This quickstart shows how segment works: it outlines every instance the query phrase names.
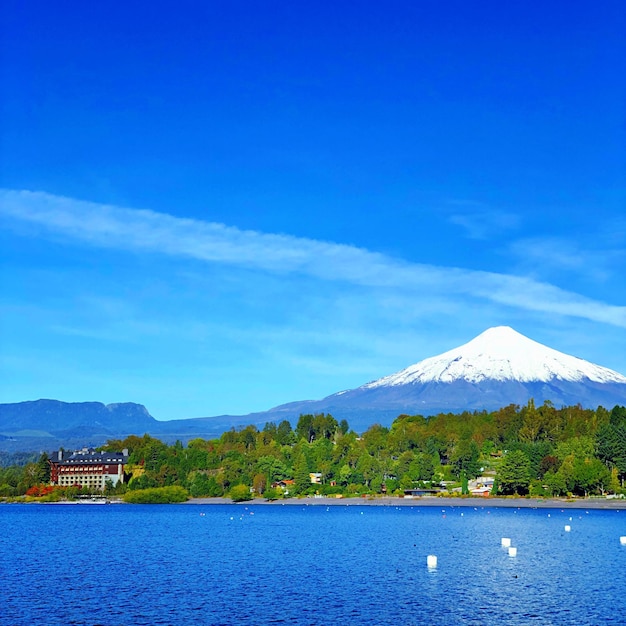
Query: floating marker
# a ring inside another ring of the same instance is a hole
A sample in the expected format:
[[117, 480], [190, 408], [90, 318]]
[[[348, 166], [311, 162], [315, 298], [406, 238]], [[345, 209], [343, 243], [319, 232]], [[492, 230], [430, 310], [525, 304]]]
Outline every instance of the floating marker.
[[620, 539], [620, 544], [622, 545], [626, 545], [626, 536], [621, 536]]
[[501, 541], [501, 546], [504, 547], [509, 548], [511, 545], [511, 539], [509, 538], [502, 538]]
[[571, 526], [566, 524], [564, 528], [565, 532], [570, 532], [571, 530]]
[[516, 557], [517, 555], [517, 548], [515, 547], [509, 547], [508, 550], [508, 555], [511, 557]]
[[437, 556], [433, 555], [428, 555], [427, 558], [427, 564], [428, 568], [436, 568], [437, 566]]

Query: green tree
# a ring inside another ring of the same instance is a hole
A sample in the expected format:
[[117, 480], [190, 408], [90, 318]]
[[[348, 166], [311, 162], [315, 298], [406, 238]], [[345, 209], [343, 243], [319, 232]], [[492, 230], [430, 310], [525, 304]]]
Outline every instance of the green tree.
[[272, 456], [264, 456], [259, 458], [256, 464], [256, 472], [259, 473], [264, 474], [270, 484], [287, 477], [287, 469], [284, 463], [276, 457]]
[[[435, 469], [432, 455], [425, 453], [417, 453], [415, 456], [409, 467], [409, 472], [413, 480], [426, 481], [430, 481], [434, 478]], [[461, 472], [461, 476], [465, 473], [467, 477], [467, 472], [464, 468]]]
[[395, 476], [400, 480], [404, 475], [409, 475], [412, 464], [415, 459], [414, 453], [410, 450], [406, 450], [399, 456], [393, 466], [393, 471], [395, 472]]
[[350, 482], [352, 474], [352, 470], [348, 464], [341, 465], [339, 472], [339, 481], [343, 486], [347, 486]]
[[621, 424], [616, 420], [600, 428], [596, 436], [598, 457], [610, 468], [616, 468], [619, 478], [623, 481], [626, 476], [626, 424]]
[[269, 488], [265, 490], [264, 495], [266, 500], [269, 501], [274, 501], [278, 499], [280, 494], [278, 490], [274, 488], [270, 487]]
[[307, 460], [304, 454], [302, 452], [296, 460], [294, 467], [294, 490], [297, 495], [305, 493], [311, 486], [310, 471]]
[[21, 482], [23, 486], [23, 491], [25, 491], [29, 488], [42, 482], [41, 477], [41, 468], [38, 463], [28, 463], [23, 469]]
[[543, 477], [543, 482], [546, 486], [551, 496], [567, 495], [568, 489], [567, 484], [562, 472], [558, 471], [548, 470]]
[[303, 414], [299, 417], [296, 429], [296, 435], [298, 439], [304, 439], [307, 443], [311, 443], [315, 437], [315, 431], [313, 425], [314, 416], [311, 414]]
[[262, 432], [270, 437], [270, 439], [276, 440], [277, 434], [277, 427], [275, 422], [267, 422], [264, 427]]
[[537, 441], [544, 427], [544, 415], [535, 408], [534, 400], [530, 399], [526, 407], [521, 410], [522, 425], [518, 433], [519, 440], [523, 442], [530, 443]]
[[530, 462], [527, 456], [520, 449], [507, 453], [502, 461], [497, 476], [498, 476], [499, 492], [505, 494], [526, 494], [531, 481], [530, 468]]
[[230, 492], [230, 496], [233, 502], [240, 502], [252, 500], [252, 495], [250, 489], [247, 485], [239, 484], [231, 488]]
[[378, 462], [370, 455], [364, 452], [359, 458], [356, 468], [356, 472], [361, 475], [362, 475], [364, 484], [369, 487], [373, 478], [380, 477], [379, 466]]
[[157, 481], [154, 477], [152, 473], [147, 472], [140, 475], [135, 478], [132, 478], [127, 487], [131, 490], [141, 490], [159, 487], [159, 483]]
[[338, 430], [338, 422], [329, 414], [319, 414], [314, 416], [313, 424], [314, 434], [316, 439], [333, 439]]
[[592, 492], [597, 493], [603, 493], [611, 486], [611, 473], [605, 464], [601, 460], [608, 461], [605, 456], [607, 449], [603, 440], [604, 432], [607, 427], [603, 426], [600, 430], [598, 438], [598, 451], [600, 459], [595, 456], [595, 440], [589, 436], [583, 436], [573, 437], [558, 444], [555, 454], [562, 462], [556, 474], [566, 485], [567, 491], [579, 495], [587, 495]]
[[255, 492], [261, 495], [265, 492], [268, 484], [267, 482], [267, 478], [266, 474], [258, 473], [253, 478], [253, 488]]
[[170, 486], [178, 483], [179, 479], [179, 475], [176, 467], [167, 463], [163, 463], [158, 469], [155, 473], [155, 479], [159, 486]]
[[595, 456], [596, 447], [594, 438], [589, 436], [575, 436], [561, 442], [557, 445], [554, 454], [559, 460], [563, 461], [570, 456], [581, 459], [588, 458]]
[[283, 446], [288, 445], [295, 443], [295, 435], [292, 429], [290, 422], [286, 420], [282, 420], [279, 424], [277, 428], [276, 437], [276, 441], [279, 445]]
[[378, 424], [374, 424], [361, 436], [368, 454], [376, 458], [380, 458], [382, 451], [386, 448], [387, 442], [387, 437], [389, 433], [389, 429]]
[[41, 483], [49, 483], [50, 479], [51, 469], [49, 456], [44, 451], [40, 456], [37, 462], [37, 473]]
[[242, 482], [248, 483], [252, 481], [248, 470], [248, 457], [245, 453], [234, 450], [230, 450], [224, 454], [221, 465], [225, 485], [229, 486], [235, 484]]
[[556, 472], [560, 466], [561, 463], [558, 458], [552, 455], [546, 455], [541, 459], [538, 470], [538, 476], [542, 477], [549, 471]]
[[469, 493], [469, 488], [467, 475], [465, 470], [463, 470], [462, 469], [460, 479], [461, 477], [461, 491], [462, 495], [468, 495]]
[[479, 476], [481, 468], [479, 460], [480, 456], [480, 450], [477, 444], [474, 440], [462, 439], [455, 445], [450, 461], [450, 465], [455, 476], [460, 477], [462, 471], [465, 471], [468, 478], [474, 478]]
[[192, 497], [218, 497], [223, 495], [223, 489], [214, 476], [209, 476], [202, 472], [192, 472], [193, 476], [189, 488]]
[[142, 464], [147, 471], [158, 472], [160, 468], [168, 459], [168, 446], [161, 441], [148, 435], [144, 435], [141, 440], [141, 444], [136, 447], [128, 460], [132, 463]]
[[622, 406], [616, 405], [612, 410], [610, 414], [610, 421], [611, 425], [616, 426], [626, 426], [626, 407]]
[[585, 459], [575, 459], [573, 466], [573, 491], [579, 495], [587, 496], [591, 493], [604, 493], [611, 483], [611, 474], [604, 464], [598, 458], [589, 458]]

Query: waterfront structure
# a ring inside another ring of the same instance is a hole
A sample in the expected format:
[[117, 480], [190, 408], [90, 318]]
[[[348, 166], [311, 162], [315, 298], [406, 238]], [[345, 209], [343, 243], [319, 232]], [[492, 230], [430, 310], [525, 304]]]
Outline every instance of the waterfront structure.
[[64, 487], [71, 486], [77, 486], [93, 490], [103, 490], [109, 483], [112, 487], [124, 482], [124, 468], [128, 461], [128, 450], [124, 448], [123, 452], [98, 452], [91, 448], [84, 448], [77, 451], [68, 451], [60, 450], [53, 452], [50, 456], [51, 473], [50, 478], [51, 484]]
[[473, 481], [469, 481], [468, 485], [470, 494], [474, 496], [482, 496], [486, 497], [490, 496], [493, 489], [494, 483], [494, 477], [488, 477], [482, 476], [477, 478]]
[[413, 488], [409, 489], [404, 489], [404, 497], [407, 498], [419, 497], [428, 496], [433, 496], [437, 495], [440, 491], [434, 489], [418, 488]]

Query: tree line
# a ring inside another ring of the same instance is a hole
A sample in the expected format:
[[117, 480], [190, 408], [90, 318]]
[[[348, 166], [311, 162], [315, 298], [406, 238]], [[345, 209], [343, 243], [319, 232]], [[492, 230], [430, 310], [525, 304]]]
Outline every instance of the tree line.
[[[101, 449], [111, 451], [130, 450], [127, 482], [106, 490], [111, 493], [178, 486], [194, 497], [254, 494], [270, 499], [282, 496], [285, 487], [290, 495], [350, 495], [401, 494], [413, 488], [461, 489], [466, 492], [468, 481], [485, 474], [495, 477], [495, 490], [500, 495], [577, 496], [623, 493], [626, 474], [626, 407], [584, 409], [579, 405], [557, 409], [548, 401], [537, 408], [532, 400], [524, 406], [510, 405], [493, 412], [442, 413], [428, 418], [418, 415], [400, 415], [388, 428], [376, 423], [360, 435], [349, 429], [349, 424], [328, 414], [301, 415], [294, 428], [289, 421], [269, 422], [261, 429], [253, 425], [229, 430], [216, 439], [192, 439], [184, 446], [180, 441], [170, 445], [146, 434], [108, 441]], [[46, 454], [35, 462], [0, 469], [0, 496], [16, 496], [50, 480]]]

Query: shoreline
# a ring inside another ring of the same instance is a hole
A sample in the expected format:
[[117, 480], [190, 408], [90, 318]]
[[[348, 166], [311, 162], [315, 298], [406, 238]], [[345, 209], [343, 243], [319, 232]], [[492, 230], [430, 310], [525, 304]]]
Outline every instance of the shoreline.
[[[539, 509], [582, 510], [626, 510], [626, 499], [610, 499], [594, 498], [584, 499], [505, 497], [454, 497], [422, 496], [413, 498], [389, 496], [370, 498], [357, 497], [349, 498], [319, 497], [288, 498], [271, 501], [259, 498], [234, 503], [230, 497], [191, 498], [185, 502], [169, 503], [195, 506], [202, 505], [218, 506], [222, 505], [253, 506], [323, 506], [384, 507], [471, 508]], [[96, 501], [84, 500], [62, 500], [50, 502], [21, 502], [25, 504], [62, 505], [82, 505], [127, 504], [119, 498], [113, 497]], [[6, 499], [0, 499], [0, 504], [11, 504]]]
[[463, 508], [495, 508], [570, 509], [619, 510], [626, 510], [626, 499], [590, 499], [572, 500], [553, 498], [501, 498], [469, 497], [465, 498], [426, 496], [411, 498], [390, 497], [373, 498], [333, 498], [325, 497], [289, 498], [273, 501], [269, 501], [259, 498], [237, 503], [226, 497], [206, 498], [193, 498], [182, 504], [193, 505], [225, 505], [223, 504], [274, 506], [392, 506]]

